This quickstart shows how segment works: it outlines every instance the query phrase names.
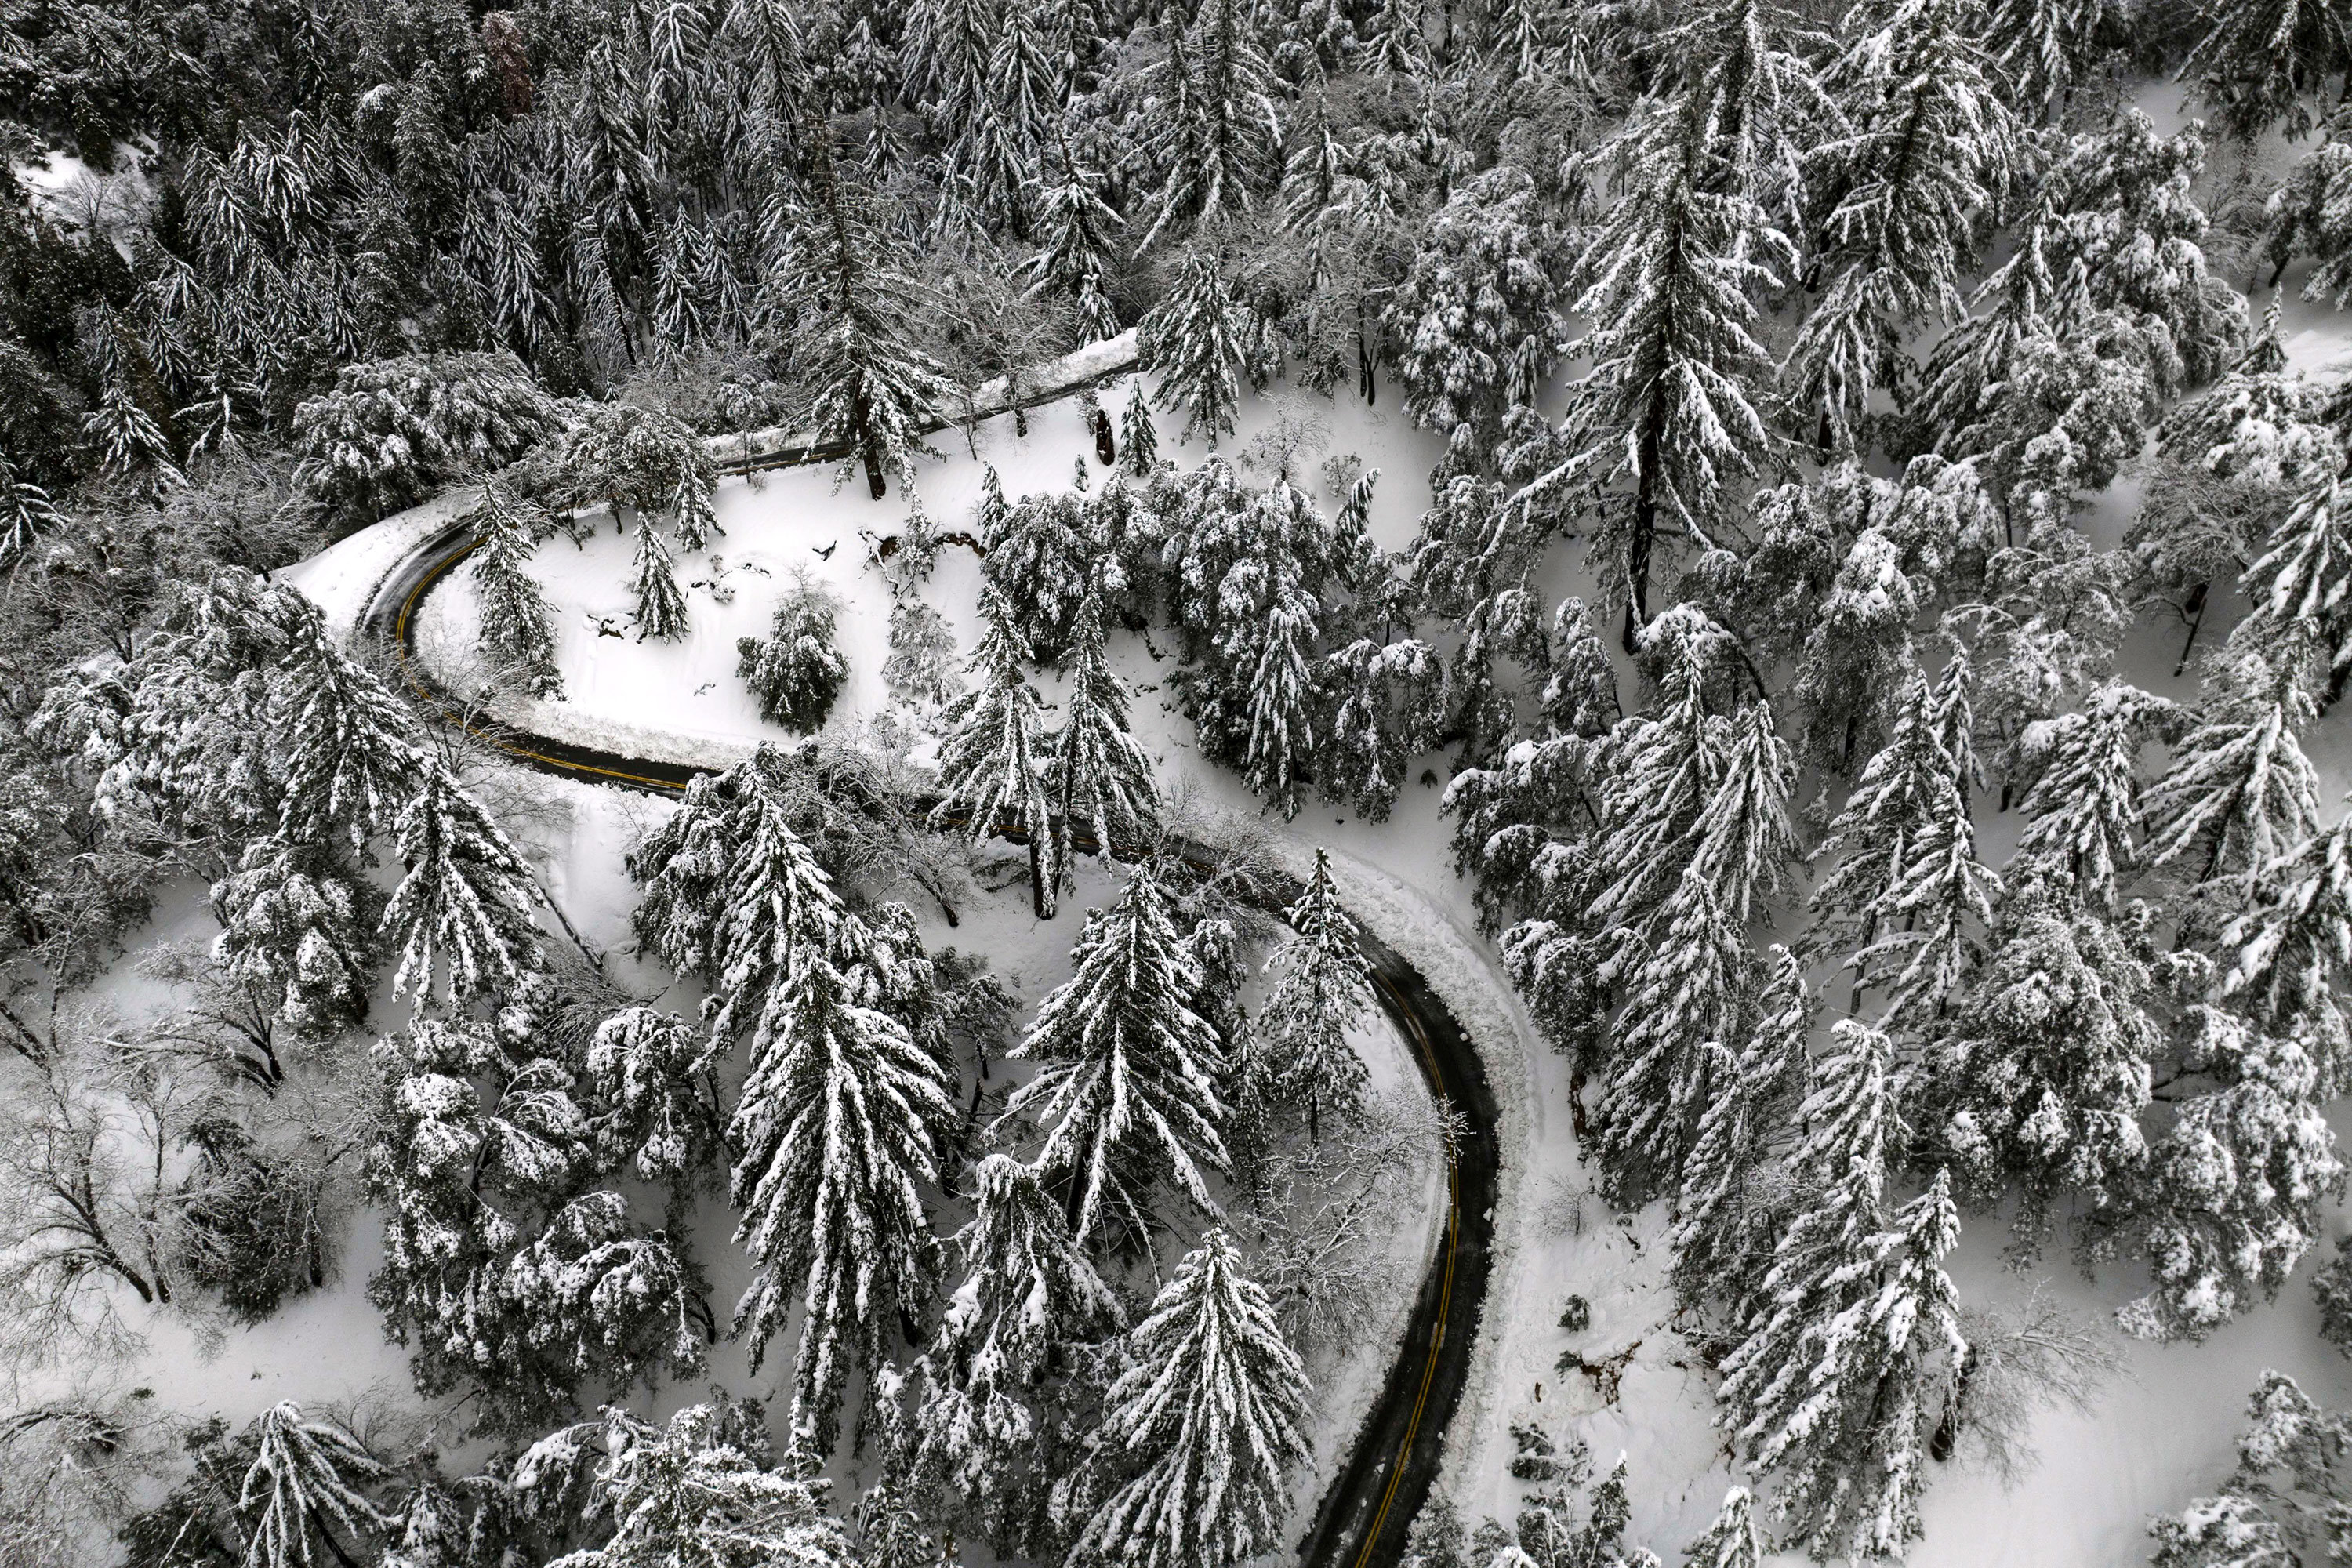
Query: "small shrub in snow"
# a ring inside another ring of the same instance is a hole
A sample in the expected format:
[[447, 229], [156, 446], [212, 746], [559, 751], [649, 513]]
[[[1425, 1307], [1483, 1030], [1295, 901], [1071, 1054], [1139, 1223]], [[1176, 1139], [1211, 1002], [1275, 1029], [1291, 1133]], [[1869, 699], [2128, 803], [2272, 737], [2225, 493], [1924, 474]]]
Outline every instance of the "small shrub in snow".
[[761, 717], [803, 733], [821, 728], [832, 710], [847, 677], [847, 663], [836, 647], [838, 601], [830, 592], [802, 575], [776, 610], [768, 638], [739, 638], [739, 672], [760, 702]]
[[1580, 1295], [1570, 1295], [1567, 1300], [1559, 1322], [1560, 1329], [1571, 1333], [1580, 1333], [1589, 1330], [1591, 1321], [1591, 1308], [1587, 1299]]

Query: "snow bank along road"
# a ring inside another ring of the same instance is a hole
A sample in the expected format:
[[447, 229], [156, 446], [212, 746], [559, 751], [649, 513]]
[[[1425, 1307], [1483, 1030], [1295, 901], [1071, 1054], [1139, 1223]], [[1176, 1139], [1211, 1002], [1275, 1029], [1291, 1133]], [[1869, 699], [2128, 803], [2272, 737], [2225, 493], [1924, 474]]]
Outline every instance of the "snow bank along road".
[[[1467, 1036], [1423, 976], [1391, 948], [1360, 929], [1360, 944], [1370, 963], [1381, 1004], [1413, 1048], [1432, 1096], [1462, 1112], [1468, 1131], [1449, 1155], [1445, 1230], [1425, 1272], [1394, 1363], [1345, 1459], [1319, 1504], [1300, 1552], [1308, 1568], [1387, 1568], [1401, 1559], [1406, 1528], [1436, 1481], [1446, 1431], [1467, 1382], [1491, 1270], [1493, 1222], [1498, 1193], [1497, 1107], [1484, 1068]], [[454, 723], [467, 722], [415, 655], [415, 616], [423, 598], [476, 544], [471, 525], [460, 521], [430, 537], [386, 575], [359, 619], [358, 635], [385, 643], [411, 688]], [[702, 768], [621, 755], [503, 728], [480, 736], [519, 762], [552, 774], [661, 794], [678, 794]], [[1296, 889], [1276, 895], [1278, 910], [1294, 899]]]

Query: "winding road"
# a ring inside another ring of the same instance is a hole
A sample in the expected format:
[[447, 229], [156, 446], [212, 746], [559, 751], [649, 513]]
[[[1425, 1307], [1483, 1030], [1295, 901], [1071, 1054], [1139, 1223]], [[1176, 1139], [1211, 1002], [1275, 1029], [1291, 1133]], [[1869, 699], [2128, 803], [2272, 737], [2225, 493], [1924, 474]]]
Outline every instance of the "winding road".
[[[1402, 1557], [1406, 1531], [1437, 1479], [1445, 1432], [1460, 1405], [1469, 1374], [1492, 1268], [1493, 1221], [1498, 1193], [1497, 1107], [1482, 1063], [1466, 1034], [1422, 975], [1387, 944], [1359, 931], [1383, 1007], [1412, 1047], [1433, 1098], [1461, 1111], [1468, 1132], [1449, 1153], [1444, 1232], [1426, 1268], [1397, 1358], [1336, 1477], [1320, 1500], [1299, 1553], [1307, 1568], [1389, 1568]], [[462, 521], [428, 539], [385, 576], [361, 617], [357, 633], [384, 645], [415, 692], [455, 722], [467, 723], [415, 654], [416, 615], [427, 594], [475, 546], [473, 529]], [[700, 768], [609, 753], [548, 737], [500, 729], [481, 737], [517, 761], [548, 773], [658, 794], [679, 794]]]

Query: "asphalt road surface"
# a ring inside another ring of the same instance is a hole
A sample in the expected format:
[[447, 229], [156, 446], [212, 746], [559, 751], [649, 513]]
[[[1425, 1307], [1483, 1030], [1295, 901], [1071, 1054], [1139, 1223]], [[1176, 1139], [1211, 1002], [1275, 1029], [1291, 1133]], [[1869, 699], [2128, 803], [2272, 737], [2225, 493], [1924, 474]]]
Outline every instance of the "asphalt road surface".
[[[1460, 1111], [1468, 1130], [1450, 1153], [1444, 1234], [1427, 1267], [1394, 1363], [1333, 1482], [1320, 1500], [1299, 1556], [1307, 1568], [1388, 1568], [1402, 1556], [1406, 1531], [1436, 1481], [1445, 1432], [1462, 1403], [1489, 1283], [1499, 1158], [1496, 1099], [1472, 1042], [1422, 975], [1388, 946], [1362, 933], [1381, 1004], [1410, 1044], [1433, 1097]], [[427, 594], [475, 545], [471, 528], [460, 522], [426, 542], [382, 583], [360, 622], [359, 635], [384, 643], [404, 679], [426, 706], [462, 724], [464, 710], [436, 685], [415, 652], [415, 613]], [[503, 728], [484, 737], [520, 763], [547, 773], [652, 793], [679, 794], [700, 769], [624, 756]]]

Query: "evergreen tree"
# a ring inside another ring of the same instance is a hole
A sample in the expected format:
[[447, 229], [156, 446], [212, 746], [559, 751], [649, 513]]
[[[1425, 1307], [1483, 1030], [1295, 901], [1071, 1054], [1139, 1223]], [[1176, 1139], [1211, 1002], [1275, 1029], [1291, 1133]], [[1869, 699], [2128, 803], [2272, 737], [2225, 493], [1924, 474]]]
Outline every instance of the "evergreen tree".
[[715, 1066], [720, 1047], [681, 1016], [632, 1004], [598, 1023], [583, 1060], [582, 1083], [593, 1110], [588, 1125], [602, 1169], [629, 1168], [643, 1182], [669, 1184], [679, 1193], [724, 1145]]
[[1130, 395], [1122, 415], [1119, 440], [1128, 469], [1139, 479], [1149, 479], [1158, 467], [1158, 438], [1145, 397], [1141, 378], [1137, 376], [1130, 384]]
[[2321, 1205], [2342, 1194], [2347, 1173], [2319, 1102], [2319, 1068], [2304, 1039], [2269, 1037], [2218, 1007], [2195, 1008], [2196, 1031], [2183, 1055], [2183, 1068], [2212, 1078], [2216, 1086], [2180, 1103], [2177, 1120], [2156, 1143], [2123, 1220], [2147, 1248], [2158, 1289], [2122, 1310], [2121, 1320], [2127, 1331], [2147, 1338], [2200, 1340], [2256, 1302], [2273, 1300], [2296, 1264], [2319, 1238]]
[[926, 1387], [916, 1420], [923, 1458], [993, 1539], [1016, 1551], [1042, 1518], [1044, 1493], [1064, 1466], [1071, 1434], [1064, 1430], [1048, 1381], [1065, 1348], [1124, 1326], [1118, 1300], [1071, 1237], [1061, 1206], [1043, 1189], [1034, 1172], [1006, 1154], [991, 1154], [973, 1172], [973, 1216], [954, 1239], [966, 1271], [921, 1362]]
[[749, 1336], [754, 1370], [797, 1304], [804, 1308], [793, 1373], [793, 1430], [820, 1454], [831, 1451], [837, 1431], [837, 1414], [853, 1357], [871, 1377], [882, 1367], [885, 1338], [893, 1311], [911, 1329], [929, 1281], [932, 1239], [920, 1188], [938, 1178], [937, 1132], [954, 1117], [946, 1064], [925, 1049], [895, 1017], [853, 1000], [844, 975], [826, 953], [814, 949], [803, 952], [768, 999], [747, 1079], [730, 1123], [730, 1144], [740, 1152], [730, 1179], [730, 1195], [742, 1215], [735, 1237], [761, 1267], [736, 1310], [736, 1329]]
[[2155, 982], [2146, 947], [2057, 884], [2030, 883], [2016, 889], [2002, 912], [1996, 951], [1958, 1011], [1935, 1029], [1923, 1067], [1923, 1132], [1954, 1166], [1964, 1186], [1990, 1202], [2013, 1182], [2022, 1190], [2013, 1224], [2021, 1254], [2035, 1254], [2058, 1204], [2077, 1197], [2097, 1209], [2122, 1199], [2147, 1152], [2138, 1119], [2150, 1101], [2151, 1066], [2162, 1038], [2147, 1010]]
[[894, 598], [891, 614], [888, 654], [882, 670], [884, 683], [893, 701], [924, 714], [937, 715], [963, 693], [964, 686], [957, 668], [961, 661], [952, 630], [938, 611], [917, 596]]
[[841, 179], [826, 134], [812, 132], [808, 163], [813, 212], [793, 251], [793, 266], [773, 284], [779, 299], [794, 302], [814, 318], [793, 334], [792, 367], [800, 384], [810, 389], [806, 422], [816, 443], [839, 443], [852, 449], [848, 468], [862, 463], [873, 499], [885, 495], [887, 469], [906, 468], [912, 454], [927, 452], [920, 431], [938, 422], [954, 390], [942, 367], [913, 340], [910, 326], [919, 304], [914, 284], [897, 266], [871, 196]]
[[1945, 1174], [1889, 1220], [1883, 1210], [1888, 1142], [1897, 1131], [1889, 1075], [1889, 1043], [1880, 1032], [1847, 1019], [1832, 1026], [1833, 1045], [1801, 1111], [1801, 1136], [1791, 1163], [1801, 1190], [1780, 1239], [1748, 1337], [1725, 1363], [1723, 1424], [1745, 1449], [1758, 1474], [1781, 1477], [1774, 1508], [1812, 1553], [1864, 1556], [1899, 1553], [1916, 1534], [1927, 1438], [1944, 1410], [1937, 1384], [1955, 1375], [1966, 1349], [1958, 1331], [1952, 1289], [1937, 1261], [1957, 1241], [1958, 1226]]
[[652, 927], [656, 951], [683, 973], [698, 959], [713, 984], [703, 1006], [715, 1037], [730, 1040], [751, 1023], [766, 1024], [769, 1005], [802, 967], [842, 951], [843, 903], [810, 846], [793, 826], [792, 805], [769, 767], [782, 759], [765, 752], [742, 768], [742, 816], [701, 833], [690, 826], [677, 854], [667, 858], [638, 911], [637, 929]]
[[1702, 1047], [1711, 1096], [1698, 1114], [1696, 1131], [1683, 1172], [1671, 1240], [1676, 1289], [1686, 1302], [1711, 1297], [1729, 1304], [1732, 1322], [1744, 1321], [1771, 1256], [1769, 1242], [1778, 1228], [1773, 1148], [1807, 1088], [1808, 1044], [1815, 1013], [1803, 965], [1786, 947], [1775, 946], [1756, 1006], [1757, 1023], [1736, 1057], [1725, 1044], [1710, 1041]]
[[1278, 975], [1257, 1026], [1266, 1048], [1263, 1065], [1274, 1097], [1305, 1103], [1311, 1137], [1319, 1143], [1319, 1118], [1326, 1110], [1341, 1119], [1360, 1112], [1369, 1081], [1365, 1066], [1347, 1038], [1347, 1031], [1361, 1022], [1372, 1004], [1370, 964], [1359, 947], [1357, 926], [1339, 903], [1326, 849], [1318, 848], [1315, 868], [1297, 901], [1285, 914], [1295, 933], [1268, 959], [1267, 973]]
[[751, 1563], [791, 1564], [791, 1568], [852, 1568], [859, 1560], [845, 1528], [823, 1510], [824, 1483], [799, 1459], [771, 1468], [763, 1445], [724, 1409], [699, 1404], [684, 1407], [658, 1427], [614, 1413], [609, 1423], [626, 1429], [614, 1439], [583, 1446], [598, 1454], [590, 1491], [592, 1516], [610, 1519], [610, 1531], [600, 1543], [562, 1559], [573, 1568], [735, 1568]]
[[1111, 237], [1121, 226], [1120, 218], [1097, 192], [1097, 175], [1073, 161], [1064, 138], [1059, 175], [1045, 184], [1037, 198], [1038, 251], [1026, 266], [1032, 297], [1052, 290], [1066, 298], [1075, 308], [1081, 338], [1088, 342], [1111, 338], [1120, 330], [1106, 289], [1113, 255]]
[[1828, 280], [1788, 354], [1781, 378], [1792, 407], [1819, 416], [1819, 446], [1839, 451], [1856, 446], [1871, 394], [1881, 390], [1903, 396], [1899, 334], [1924, 318], [1949, 325], [1966, 314], [1958, 281], [1976, 252], [1978, 214], [2000, 203], [2021, 160], [2017, 121], [1990, 80], [1990, 62], [1966, 29], [1958, 0], [1884, 0], [1854, 8], [1844, 20], [1843, 50], [1825, 74], [1825, 86], [1839, 101], [1864, 106], [1852, 132], [1824, 141], [1811, 160], [1808, 181], [1824, 195], [1817, 266]]
[[1277, 84], [1257, 40], [1253, 12], [1239, 0], [1201, 0], [1187, 28], [1171, 30], [1159, 85], [1158, 132], [1150, 143], [1150, 164], [1159, 172], [1160, 184], [1146, 199], [1151, 220], [1137, 248], [1141, 253], [1184, 219], [1241, 214], [1279, 175], [1281, 127], [1273, 105]]
[[[442, 762], [423, 760], [421, 784], [394, 823], [396, 850], [406, 870], [385, 907], [381, 930], [399, 952], [394, 994], [426, 995], [442, 984], [457, 998], [495, 990], [511, 990], [544, 964], [531, 912], [539, 889], [516, 847]], [[436, 980], [446, 963], [446, 981]]]
[[429, 772], [415, 717], [375, 676], [333, 644], [320, 613], [305, 597], [286, 594], [279, 601], [292, 622], [287, 641], [286, 681], [280, 700], [291, 719], [279, 816], [281, 836], [294, 842], [316, 842], [341, 832], [356, 851], [389, 822]]
[[2317, 817], [2317, 777], [2297, 738], [2315, 717], [2310, 658], [2298, 658], [2294, 641], [2260, 650], [2248, 639], [2234, 637], [2213, 669], [2200, 721], [2172, 747], [2166, 773], [2147, 791], [2148, 862], [2158, 868], [2177, 860], [2195, 867], [2191, 888], [2254, 872], [2313, 830]]
[[629, 585], [636, 605], [635, 615], [641, 641], [646, 636], [667, 641], [683, 637], [687, 629], [688, 605], [675, 574], [671, 554], [651, 519], [641, 519]]
[[1059, 868], [1053, 861], [1053, 827], [1046, 776], [1047, 750], [1040, 718], [1042, 702], [1024, 672], [1031, 653], [1003, 595], [992, 584], [982, 589], [982, 613], [986, 628], [970, 661], [978, 687], [951, 705], [943, 716], [950, 732], [941, 748], [939, 767], [943, 798], [932, 813], [936, 822], [961, 811], [975, 841], [1002, 834], [1019, 834], [1027, 839], [1034, 912], [1040, 920], [1053, 917]]
[[1453, 440], [1460, 430], [1482, 450], [1494, 441], [1508, 407], [1532, 402], [1545, 374], [1558, 362], [1566, 335], [1561, 243], [1527, 173], [1507, 164], [1463, 181], [1429, 220], [1387, 310], [1388, 329], [1401, 343], [1398, 371], [1405, 385], [1405, 408], [1416, 422]]
[[1134, 873], [1109, 911], [1091, 911], [1073, 952], [1074, 976], [1045, 999], [1013, 1057], [1038, 1061], [1038, 1070], [1008, 1100], [1007, 1118], [1034, 1114], [1046, 1125], [1045, 1142], [1036, 1161], [1045, 1181], [1063, 1190], [1072, 1234], [1083, 1240], [1107, 1223], [1139, 1236], [1148, 1234], [1151, 1189], [1165, 1178], [1200, 1208], [1215, 1211], [1203, 1175], [1227, 1164], [1221, 1128], [1227, 1111], [1216, 1088], [1224, 1063], [1215, 1033], [1192, 1005], [1202, 972], [1177, 935], [1165, 893], [1148, 867]]
[[1559, 437], [1568, 459], [1535, 482], [1546, 493], [1587, 484], [1626, 492], [1606, 506], [1588, 548], [1607, 582], [1628, 595], [1627, 638], [1648, 616], [1651, 561], [1660, 529], [1706, 539], [1717, 531], [1723, 489], [1769, 462], [1773, 447], [1759, 405], [1771, 373], [1769, 354], [1755, 335], [1753, 295], [1793, 272], [1796, 250], [1769, 211], [1758, 156], [1779, 117], [1801, 111], [1807, 68], [1784, 49], [1753, 0], [1722, 0], [1697, 12], [1660, 44], [1682, 71], [1677, 89], [1631, 118], [1603, 153], [1620, 196], [1580, 256], [1571, 277], [1576, 312], [1596, 327], [1580, 347], [1593, 367], [1575, 386]]
[[1745, 1488], [1734, 1487], [1727, 1491], [1721, 1509], [1706, 1531], [1685, 1550], [1685, 1568], [1762, 1568], [1767, 1544], [1755, 1520], [1753, 1497]]
[[[1150, 758], [1130, 731], [1129, 714], [1132, 695], [1108, 662], [1098, 596], [1089, 593], [1078, 610], [1068, 654], [1065, 721], [1052, 739], [1045, 763], [1045, 784], [1065, 844], [1080, 830], [1087, 833], [1104, 858], [1131, 858], [1158, 817], [1158, 795]], [[1066, 848], [1056, 852], [1056, 862], [1066, 866]]]
[[[2260, 1024], [2283, 1034], [2298, 1016], [2318, 1025], [2323, 1038], [2337, 1025], [2336, 988], [2352, 979], [2352, 817], [2314, 833], [2260, 868], [2252, 882], [2253, 906], [2232, 921], [2221, 936], [2223, 949], [2234, 952], [2221, 987], [2224, 995], [2242, 996], [2240, 1005]], [[2336, 1073], [2326, 1071], [2323, 1080], [2336, 1086]]]
[[2198, 7], [2205, 30], [2179, 68], [2182, 78], [2196, 77], [2198, 98], [2217, 110], [2223, 129], [2248, 141], [2277, 125], [2294, 141], [2313, 127], [2316, 98], [2327, 81], [2342, 76], [2352, 62], [2352, 31], [2333, 6], [2311, 6], [2286, 0], [2252, 0], [2246, 5], [2211, 4]]
[[[532, 696], [542, 699], [561, 698], [563, 685], [555, 657], [557, 642], [553, 608], [527, 565], [541, 536], [543, 513], [495, 481], [486, 486], [483, 503], [475, 515], [478, 542], [471, 572], [480, 607], [480, 640], [492, 662], [523, 679]], [[639, 615], [643, 620], [646, 612], [641, 594]]]
[[1105, 1394], [1105, 1415], [1094, 1446], [1127, 1479], [1084, 1525], [1077, 1550], [1148, 1568], [1227, 1568], [1276, 1548], [1288, 1503], [1288, 1472], [1308, 1457], [1303, 1430], [1308, 1385], [1302, 1363], [1281, 1334], [1265, 1291], [1244, 1275], [1239, 1250], [1223, 1230], [1212, 1228], [1184, 1259], [1127, 1339], [1128, 1368]]
[[2249, 621], [2271, 634], [2282, 634], [2296, 621], [2309, 621], [2317, 632], [2329, 675], [2326, 700], [2331, 703], [2352, 678], [2352, 595], [2346, 592], [2347, 575], [2352, 575], [2352, 538], [2344, 531], [2352, 511], [2340, 493], [2340, 465], [2313, 473], [2287, 515], [2271, 535], [2264, 552], [2244, 574], [2241, 584], [2254, 605]]
[[62, 518], [47, 489], [30, 481], [5, 449], [0, 449], [0, 569], [12, 571], [30, 558], [40, 535], [55, 528]]
[[2246, 1426], [2237, 1440], [2237, 1468], [2221, 1495], [2196, 1499], [2179, 1514], [2151, 1518], [2147, 1531], [2157, 1543], [2152, 1568], [2293, 1568], [2319, 1562], [2343, 1546], [2347, 1485], [2337, 1472], [2352, 1438], [2352, 1424], [2343, 1415], [2323, 1411], [2285, 1374], [2266, 1371], [2248, 1402]]
[[739, 638], [739, 673], [757, 699], [763, 718], [805, 734], [823, 728], [847, 680], [847, 664], [837, 645], [838, 602], [832, 592], [800, 575], [777, 605], [767, 638]]
[[[1163, 408], [1185, 410], [1184, 440], [1201, 432], [1213, 450], [1220, 436], [1233, 433], [1240, 390], [1238, 373], [1244, 363], [1247, 311], [1234, 295], [1223, 256], [1211, 244], [1196, 243], [1183, 257], [1174, 286], [1143, 320], [1139, 341], [1144, 366], [1160, 376], [1155, 398]], [[1135, 453], [1131, 433], [1129, 462], [1139, 475], [1148, 471]]]
[[246, 1436], [253, 1456], [237, 1497], [237, 1510], [246, 1542], [246, 1568], [290, 1568], [320, 1561], [320, 1545], [336, 1563], [352, 1563], [387, 1525], [387, 1518], [367, 1496], [366, 1489], [386, 1478], [388, 1468], [342, 1426], [307, 1415], [299, 1405], [283, 1401], [262, 1413]]
[[374, 949], [373, 910], [363, 889], [324, 855], [270, 836], [247, 847], [235, 870], [212, 885], [210, 903], [222, 929], [213, 942], [212, 957], [227, 976], [261, 998], [271, 1015], [305, 1037], [324, 1038], [363, 1019], [373, 976]]
[[2071, 880], [2075, 891], [2093, 910], [2111, 917], [2120, 906], [2120, 884], [2139, 865], [2143, 815], [2137, 758], [2145, 741], [2170, 728], [2175, 712], [2170, 704], [2113, 680], [2092, 694], [2083, 711], [2046, 721], [2026, 736], [2026, 751], [2042, 767], [2021, 806], [2027, 820], [2009, 872], [2013, 880], [2022, 872], [2060, 875]]

